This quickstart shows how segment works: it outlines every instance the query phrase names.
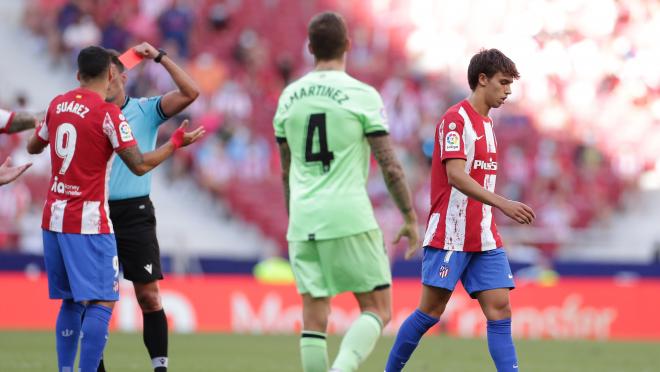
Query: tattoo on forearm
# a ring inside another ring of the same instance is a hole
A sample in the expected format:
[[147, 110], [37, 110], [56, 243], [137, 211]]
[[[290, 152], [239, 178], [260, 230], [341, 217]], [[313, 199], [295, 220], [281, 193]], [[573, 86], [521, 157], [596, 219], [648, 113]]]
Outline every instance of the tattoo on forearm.
[[133, 171], [137, 169], [138, 167], [144, 163], [143, 155], [139, 150], [137, 146], [132, 146], [125, 149], [117, 153], [127, 166], [127, 167]]
[[34, 128], [36, 126], [37, 120], [34, 116], [28, 113], [20, 112], [14, 113], [14, 115], [9, 128], [8, 129], [8, 133], [14, 133]]
[[388, 136], [380, 136], [376, 137], [367, 137], [374, 155], [382, 171], [385, 182], [389, 192], [400, 211], [405, 214], [412, 210], [412, 200], [410, 191], [405, 178], [403, 170], [390, 143]]
[[280, 157], [281, 161], [282, 171], [282, 178], [284, 191], [285, 201], [288, 214], [289, 212], [290, 190], [289, 183], [289, 172], [291, 160], [291, 155], [288, 143], [284, 142], [279, 144]]

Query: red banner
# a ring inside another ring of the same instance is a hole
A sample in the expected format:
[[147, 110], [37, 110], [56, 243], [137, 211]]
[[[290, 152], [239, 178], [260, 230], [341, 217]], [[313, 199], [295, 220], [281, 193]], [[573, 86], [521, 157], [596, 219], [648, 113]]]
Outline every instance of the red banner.
[[[660, 319], [656, 314], [660, 304], [660, 280], [640, 280], [621, 284], [611, 279], [561, 279], [556, 286], [542, 286], [531, 283], [518, 283], [518, 288], [512, 292], [513, 332], [516, 337], [537, 338], [625, 339], [660, 340]], [[293, 286], [263, 285], [249, 277], [231, 276], [202, 276], [198, 277], [169, 277], [160, 283], [163, 301], [172, 329], [181, 332], [291, 333], [300, 329], [301, 302]], [[30, 277], [20, 274], [1, 274], [0, 279], [0, 292], [5, 300], [0, 308], [0, 329], [53, 329], [59, 303], [48, 299], [46, 277]], [[469, 298], [462, 288], [457, 288], [436, 331], [466, 337], [479, 337], [485, 333], [485, 321], [477, 302]], [[393, 319], [385, 332], [393, 333], [417, 305], [421, 288], [418, 280], [396, 280], [393, 287]], [[121, 298], [113, 314], [112, 327], [117, 330], [132, 331], [141, 328], [142, 320], [130, 282], [123, 282], [120, 291]], [[343, 332], [357, 316], [358, 310], [351, 295], [345, 294], [334, 298], [329, 328], [331, 332]]]

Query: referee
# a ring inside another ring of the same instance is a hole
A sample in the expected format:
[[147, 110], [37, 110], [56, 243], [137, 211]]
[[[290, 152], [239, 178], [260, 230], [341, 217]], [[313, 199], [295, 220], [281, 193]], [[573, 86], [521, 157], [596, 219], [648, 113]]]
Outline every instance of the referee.
[[[151, 359], [154, 371], [159, 372], [167, 371], [168, 361], [168, 328], [166, 315], [162, 306], [158, 283], [163, 277], [161, 269], [159, 246], [156, 234], [156, 222], [154, 208], [149, 197], [151, 185], [151, 173], [140, 176], [136, 176], [129, 170], [121, 159], [116, 157], [112, 166], [109, 184], [109, 198], [110, 214], [116, 237], [119, 260], [122, 266], [125, 279], [133, 282], [135, 294], [143, 315], [143, 340]], [[139, 147], [142, 152], [152, 151], [155, 147], [159, 126], [169, 118], [179, 113], [193, 102], [199, 95], [199, 90], [195, 82], [162, 50], [157, 49], [148, 43], [144, 42], [134, 48], [135, 52], [162, 65], [170, 75], [178, 89], [168, 92], [163, 95], [146, 98], [136, 98], [127, 96], [125, 90], [127, 76], [123, 65], [114, 53], [111, 68], [116, 69], [115, 77], [110, 86], [107, 100], [119, 106], [130, 125]], [[98, 371], [105, 371], [102, 359]]]

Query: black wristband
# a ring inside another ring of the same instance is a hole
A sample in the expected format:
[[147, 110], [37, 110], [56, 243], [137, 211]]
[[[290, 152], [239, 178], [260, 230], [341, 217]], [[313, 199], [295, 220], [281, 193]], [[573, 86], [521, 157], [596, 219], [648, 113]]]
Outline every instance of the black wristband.
[[154, 59], [154, 62], [159, 63], [161, 62], [162, 58], [162, 57], [167, 55], [167, 52], [162, 49], [158, 49], [159, 53]]

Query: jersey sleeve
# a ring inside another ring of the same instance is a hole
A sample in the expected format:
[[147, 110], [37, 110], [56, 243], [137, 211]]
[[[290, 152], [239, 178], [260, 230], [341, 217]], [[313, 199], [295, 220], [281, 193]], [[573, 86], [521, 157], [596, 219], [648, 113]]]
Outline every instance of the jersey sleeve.
[[368, 93], [361, 104], [361, 109], [363, 110], [361, 119], [363, 128], [363, 132], [367, 135], [382, 134], [387, 134], [389, 131], [385, 107], [382, 99], [379, 93], [374, 89], [370, 87]]
[[103, 122], [103, 132], [111, 144], [114, 151], [118, 152], [124, 149], [137, 145], [137, 142], [134, 137], [130, 126], [118, 107], [111, 104], [106, 104], [102, 113], [104, 115]]
[[14, 115], [14, 113], [6, 110], [0, 109], [0, 133], [7, 133]]
[[448, 159], [467, 159], [464, 138], [464, 123], [462, 118], [460, 115], [448, 114], [443, 119], [438, 129], [438, 136], [437, 140], [440, 147], [440, 156], [442, 162]]
[[162, 96], [155, 96], [147, 98], [138, 98], [138, 104], [148, 120], [155, 127], [159, 126], [169, 119], [164, 113], [161, 106]]
[[287, 114], [285, 105], [287, 94], [286, 95], [287, 90], [285, 89], [281, 95], [278, 104], [277, 110], [273, 119], [274, 133], [277, 141], [280, 142], [286, 141], [285, 125]]
[[49, 112], [47, 112], [43, 120], [37, 125], [35, 129], [36, 133], [36, 138], [45, 143], [49, 143], [49, 133], [48, 124], [49, 116]]

